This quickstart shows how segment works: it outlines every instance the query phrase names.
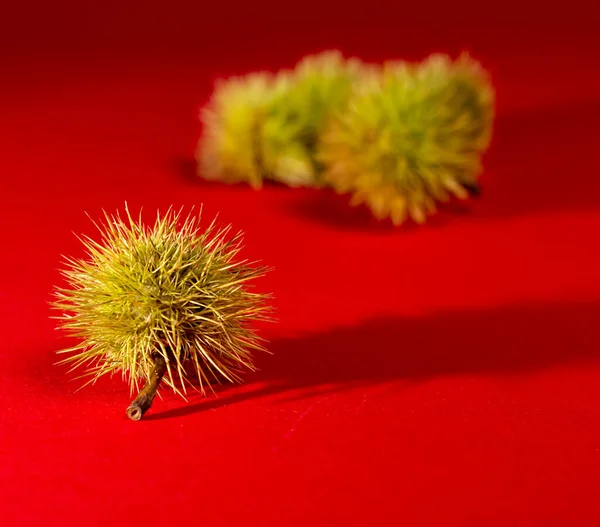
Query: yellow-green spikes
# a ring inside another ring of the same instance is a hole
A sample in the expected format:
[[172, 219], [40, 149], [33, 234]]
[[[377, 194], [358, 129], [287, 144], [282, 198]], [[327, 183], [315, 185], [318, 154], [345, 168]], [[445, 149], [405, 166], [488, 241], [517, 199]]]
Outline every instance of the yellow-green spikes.
[[200, 114], [205, 128], [196, 153], [200, 176], [207, 180], [229, 183], [247, 182], [254, 188], [261, 188], [264, 177], [264, 169], [260, 151], [260, 137], [264, 121], [272, 111], [276, 92], [287, 90], [284, 82], [275, 90], [273, 76], [268, 73], [256, 73], [244, 78], [237, 77], [217, 83], [212, 98]]
[[273, 180], [291, 187], [319, 186], [322, 169], [315, 156], [320, 136], [331, 114], [345, 107], [355, 78], [361, 74], [361, 64], [355, 60], [346, 61], [338, 52], [326, 52], [318, 55], [306, 57], [291, 71], [284, 70], [274, 74], [262, 73], [229, 79], [218, 83], [211, 99], [203, 111], [204, 133], [197, 150], [200, 177], [210, 180], [217, 180], [227, 183], [246, 182], [254, 188], [260, 188], [264, 180]]
[[494, 116], [494, 94], [490, 80], [479, 63], [464, 55], [454, 61], [444, 55], [433, 55], [421, 63], [389, 62], [379, 66], [365, 64], [355, 59], [345, 59], [336, 51], [303, 58], [292, 71], [282, 71], [276, 74], [254, 74], [244, 78], [235, 78], [218, 85], [211, 101], [204, 111], [205, 131], [197, 152], [202, 177], [229, 183], [243, 181], [258, 189], [265, 180], [273, 180], [292, 187], [332, 187], [338, 192], [351, 194], [351, 204], [365, 203], [378, 219], [390, 218], [397, 226], [409, 218], [422, 224], [438, 205], [453, 196], [464, 199], [477, 190], [483, 155], [489, 146]]
[[468, 189], [475, 186], [481, 171], [481, 156], [489, 146], [493, 116], [493, 91], [486, 74], [477, 62], [464, 55], [454, 62], [444, 55], [434, 55], [420, 64], [394, 63], [385, 64], [379, 78], [373, 77], [355, 85], [354, 93], [345, 112], [335, 115], [321, 139], [319, 158], [326, 168], [325, 181], [340, 193], [351, 193], [351, 204], [365, 203], [378, 219], [389, 218], [398, 226], [409, 216], [418, 223], [423, 223], [436, 208], [436, 202], [445, 201], [452, 195], [462, 199], [468, 197]]
[[265, 273], [267, 269], [236, 259], [242, 247], [241, 232], [229, 238], [230, 227], [218, 229], [214, 221], [203, 233], [199, 228], [200, 215], [183, 217], [170, 209], [150, 226], [132, 218], [126, 208], [126, 217], [105, 215], [105, 223], [98, 226], [101, 236], [97, 241], [87, 237], [82, 238], [88, 256], [84, 259], [67, 259], [67, 266], [63, 273], [68, 287], [57, 288], [54, 308], [60, 310], [59, 325], [80, 341], [76, 347], [58, 352], [70, 354], [63, 362], [73, 364], [73, 369], [87, 364], [86, 374], [92, 383], [102, 375], [121, 373], [132, 391], [145, 382], [144, 387], [127, 412], [130, 419], [139, 420], [151, 404], [161, 380], [177, 394], [184, 396], [187, 387], [198, 386], [203, 393], [213, 382], [222, 380], [239, 381], [243, 369], [253, 369], [252, 352], [265, 351], [261, 338], [251, 329], [252, 322], [269, 319], [268, 295], [252, 292], [249, 282]]

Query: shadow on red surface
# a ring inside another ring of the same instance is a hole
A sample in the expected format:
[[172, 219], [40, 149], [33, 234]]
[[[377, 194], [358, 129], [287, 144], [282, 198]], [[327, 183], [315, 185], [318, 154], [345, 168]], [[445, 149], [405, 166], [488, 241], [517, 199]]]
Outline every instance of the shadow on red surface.
[[600, 360], [600, 348], [595, 344], [600, 336], [597, 320], [600, 316], [600, 305], [596, 303], [564, 304], [558, 305], [521, 305], [498, 309], [455, 312], [419, 318], [386, 318], [370, 320], [356, 327], [343, 327], [325, 333], [275, 341], [270, 345], [273, 355], [260, 357], [261, 371], [248, 380], [265, 384], [256, 390], [227, 396], [226, 388], [218, 398], [211, 398], [166, 411], [149, 414], [145, 419], [152, 420], [180, 417], [259, 397], [284, 395], [286, 400], [309, 397], [393, 381], [420, 382], [439, 376], [464, 375], [511, 375], [531, 372], [570, 363]]

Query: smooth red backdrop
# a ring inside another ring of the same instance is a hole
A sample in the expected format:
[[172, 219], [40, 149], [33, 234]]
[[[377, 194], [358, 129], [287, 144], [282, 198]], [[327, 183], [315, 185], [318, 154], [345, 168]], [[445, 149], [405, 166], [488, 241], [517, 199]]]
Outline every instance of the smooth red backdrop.
[[[225, 2], [209, 4], [180, 0], [162, 3], [105, 1], [39, 0], [4, 6], [0, 21], [0, 218], [0, 325], [0, 524], [10, 526], [182, 525], [441, 526], [600, 526], [600, 397], [599, 156], [600, 82], [596, 15], [580, 0], [553, 9], [545, 2], [383, 2]], [[464, 207], [450, 207], [424, 227], [391, 228], [329, 193], [268, 188], [260, 192], [205, 184], [196, 178], [192, 156], [200, 130], [196, 115], [217, 76], [291, 65], [304, 54], [334, 47], [367, 60], [394, 58], [423, 59], [429, 52], [470, 50], [492, 73], [498, 93], [498, 118], [483, 180], [483, 198]], [[246, 232], [247, 256], [261, 258], [276, 269], [260, 285], [275, 294], [280, 323], [262, 328], [275, 355], [260, 359], [261, 373], [248, 376], [246, 386], [223, 389], [218, 398], [192, 397], [188, 404], [166, 393], [141, 423], [128, 422], [123, 412], [131, 398], [118, 377], [81, 391], [55, 363], [55, 351], [67, 343], [49, 318], [48, 304], [62, 254], [82, 255], [73, 232], [95, 232], [86, 216], [122, 207], [125, 199], [134, 210], [195, 205]]]

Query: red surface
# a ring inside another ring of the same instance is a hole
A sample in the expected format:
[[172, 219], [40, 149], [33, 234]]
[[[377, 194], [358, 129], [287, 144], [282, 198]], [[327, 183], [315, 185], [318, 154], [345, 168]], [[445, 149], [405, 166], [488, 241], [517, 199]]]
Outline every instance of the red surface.
[[[553, 12], [547, 4], [508, 0], [493, 6], [480, 2], [398, 4], [371, 2], [352, 8], [333, 3], [213, 5], [177, 0], [159, 8], [142, 2], [63, 2], [3, 6], [0, 36], [3, 70], [0, 103], [1, 300], [0, 389], [0, 524], [10, 526], [155, 525], [591, 526], [600, 525], [600, 394], [599, 157], [600, 79], [594, 15], [580, 1]], [[199, 132], [195, 116], [215, 75], [291, 64], [303, 54], [334, 46], [367, 59], [397, 57], [422, 58], [431, 51], [468, 49], [492, 71], [498, 92], [498, 118], [492, 151], [485, 159], [484, 196], [464, 209], [447, 210], [423, 228], [389, 229], [326, 193], [269, 189], [260, 192], [200, 183], [189, 161]], [[205, 212], [246, 231], [247, 254], [277, 268], [261, 285], [275, 293], [281, 323], [264, 329], [275, 355], [261, 359], [262, 370], [243, 387], [223, 390], [218, 399], [191, 398], [189, 405], [167, 394], [139, 424], [128, 421], [123, 412], [130, 399], [125, 385], [117, 378], [76, 393], [63, 368], [53, 366], [55, 350], [66, 344], [49, 318], [48, 303], [62, 254], [82, 254], [73, 232], [94, 232], [85, 214], [120, 208], [126, 199], [133, 209], [204, 204]]]

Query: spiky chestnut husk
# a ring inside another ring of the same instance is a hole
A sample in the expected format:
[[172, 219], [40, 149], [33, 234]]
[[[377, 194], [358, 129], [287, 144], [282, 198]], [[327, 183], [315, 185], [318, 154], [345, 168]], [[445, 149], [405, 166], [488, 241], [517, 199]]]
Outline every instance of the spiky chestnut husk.
[[325, 179], [338, 193], [352, 193], [351, 204], [365, 203], [378, 219], [390, 218], [395, 225], [403, 223], [409, 216], [418, 223], [424, 223], [428, 215], [436, 211], [436, 202], [446, 202], [452, 195], [465, 200], [469, 195], [469, 189], [476, 189], [482, 166], [481, 159], [490, 142], [494, 113], [494, 94], [489, 78], [479, 63], [464, 53], [454, 62], [448, 56], [435, 54], [419, 64], [384, 63], [380, 75], [371, 76], [356, 84], [354, 95], [347, 109], [335, 115], [322, 137], [319, 159], [326, 166]]
[[352, 93], [352, 86], [367, 67], [356, 59], [345, 59], [339, 51], [328, 51], [319, 54], [306, 57], [299, 62], [291, 73], [283, 72], [278, 75], [289, 79], [289, 88], [286, 94], [273, 109], [271, 119], [265, 123], [261, 140], [263, 155], [271, 178], [290, 186], [300, 186], [317, 187], [322, 186], [323, 167], [316, 158], [320, 137], [331, 115], [345, 108]]
[[203, 394], [215, 382], [241, 380], [239, 374], [246, 369], [253, 370], [253, 351], [266, 351], [261, 339], [251, 327], [252, 322], [271, 319], [267, 295], [251, 292], [249, 282], [265, 273], [267, 268], [235, 259], [242, 248], [242, 233], [228, 238], [231, 227], [217, 228], [215, 220], [202, 232], [199, 228], [200, 215], [183, 215], [170, 209], [150, 226], [144, 225], [141, 215], [134, 221], [126, 207], [126, 217], [105, 214], [105, 223], [97, 226], [101, 235], [99, 242], [85, 236], [81, 239], [87, 251], [86, 259], [67, 259], [67, 268], [62, 271], [69, 287], [57, 288], [53, 307], [61, 311], [60, 326], [81, 342], [75, 347], [59, 351], [70, 355], [62, 363], [72, 363], [74, 368], [89, 365], [83, 377], [90, 376], [88, 384], [107, 374], [121, 373], [133, 392], [143, 382], [145, 386], [127, 410], [127, 416], [138, 421], [151, 405], [161, 381], [185, 399], [186, 387], [199, 388]]
[[280, 94], [285, 94], [287, 90], [287, 82], [281, 76], [278, 80], [269, 72], [252, 73], [245, 77], [235, 77], [217, 82], [210, 100], [200, 113], [204, 129], [196, 151], [196, 157], [198, 164], [199, 176], [210, 181], [218, 181], [229, 184], [245, 182], [255, 189], [262, 187], [264, 172], [259, 145], [263, 122], [272, 111], [272, 107]]
[[318, 162], [315, 155], [320, 135], [332, 112], [338, 111], [345, 106], [352, 91], [352, 84], [361, 73], [364, 66], [356, 59], [346, 60], [338, 51], [327, 51], [301, 60], [292, 71], [284, 70], [274, 74], [261, 73], [242, 78], [237, 77], [217, 84], [213, 97], [202, 113], [204, 132], [198, 146], [199, 174], [206, 179], [232, 183], [245, 181], [255, 188], [260, 188], [265, 180], [273, 180], [291, 187], [320, 186], [323, 167]]

